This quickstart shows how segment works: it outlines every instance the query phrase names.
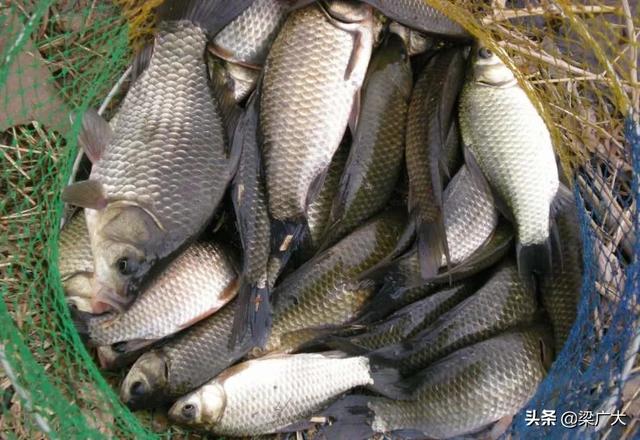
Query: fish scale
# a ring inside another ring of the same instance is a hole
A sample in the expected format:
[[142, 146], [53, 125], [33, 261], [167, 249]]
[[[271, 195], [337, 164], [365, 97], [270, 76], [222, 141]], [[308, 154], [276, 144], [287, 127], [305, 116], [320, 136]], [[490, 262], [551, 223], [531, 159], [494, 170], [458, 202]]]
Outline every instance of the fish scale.
[[458, 349], [482, 340], [521, 324], [529, 324], [534, 321], [538, 307], [537, 300], [533, 292], [526, 288], [520, 279], [515, 263], [507, 260], [498, 267], [490, 279], [478, 291], [443, 315], [421, 332], [399, 346], [388, 346], [377, 352], [385, 358], [390, 359], [396, 358], [401, 354], [401, 372], [406, 375], [423, 368]]
[[210, 243], [195, 243], [189, 247], [173, 261], [156, 277], [127, 311], [120, 315], [94, 318], [89, 321], [89, 334], [91, 341], [98, 345], [108, 345], [123, 341], [144, 340], [152, 341], [173, 334], [198, 319], [221, 307], [234, 296], [236, 289], [236, 272], [233, 263], [220, 246]]
[[[291, 13], [271, 48], [265, 67], [263, 89], [261, 101], [261, 125], [264, 138], [263, 148], [270, 212], [274, 219], [288, 221], [304, 218], [308, 194], [313, 181], [326, 170], [344, 134], [354, 101], [354, 96], [363, 79], [367, 63], [357, 62], [350, 79], [345, 81], [345, 74], [354, 49], [354, 35], [333, 25], [317, 5], [311, 6]], [[372, 42], [365, 38], [364, 45], [366, 53], [361, 57], [368, 63]]]
[[355, 317], [372, 293], [372, 288], [358, 285], [357, 280], [359, 275], [379, 262], [392, 251], [404, 227], [403, 216], [398, 213], [388, 212], [379, 215], [346, 237], [333, 247], [315, 257], [290, 275], [274, 292], [274, 310], [275, 316], [272, 331], [265, 350], [282, 349], [281, 339], [288, 333], [294, 333], [304, 329], [329, 325], [341, 325]]
[[285, 17], [289, 6], [286, 1], [276, 0], [255, 0], [250, 6], [216, 35], [213, 42], [216, 48], [228, 55], [230, 60], [255, 65], [262, 65], [267, 55], [269, 47]]
[[546, 373], [550, 359], [540, 351], [546, 349], [546, 344], [551, 344], [550, 333], [541, 327], [534, 327], [527, 330], [507, 333], [458, 351], [420, 373], [412, 400], [404, 402], [374, 397], [370, 398], [368, 406], [373, 413], [372, 429], [376, 432], [390, 432], [398, 430], [416, 430], [431, 438], [448, 438], [474, 432], [504, 417], [515, 414], [533, 395]]
[[181, 242], [198, 231], [211, 215], [226, 186], [228, 171], [225, 134], [217, 108], [211, 97], [203, 56], [206, 43], [205, 33], [192, 24], [163, 24], [157, 38], [153, 54], [148, 67], [133, 85], [122, 105], [112, 141], [92, 170], [91, 178], [102, 182], [109, 196], [137, 202], [152, 210], [172, 239]]
[[77, 273], [84, 272], [89, 273], [93, 273], [93, 259], [89, 237], [85, 218], [82, 212], [77, 212], [70, 218], [61, 231], [58, 244], [59, 248], [58, 259], [58, 270], [63, 281], [68, 278]]

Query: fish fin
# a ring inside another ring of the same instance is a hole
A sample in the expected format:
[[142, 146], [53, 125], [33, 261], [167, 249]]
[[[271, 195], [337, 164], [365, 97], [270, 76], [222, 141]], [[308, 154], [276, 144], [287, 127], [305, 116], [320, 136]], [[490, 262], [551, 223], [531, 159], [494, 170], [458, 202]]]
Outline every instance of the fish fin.
[[308, 227], [305, 220], [299, 221], [277, 220], [272, 218], [271, 225], [271, 258], [277, 258], [280, 262], [280, 272], [284, 269], [295, 250], [303, 243], [304, 239], [308, 233]]
[[552, 219], [555, 219], [560, 213], [564, 212], [568, 209], [573, 208], [575, 209], [576, 204], [575, 200], [574, 195], [569, 188], [565, 185], [561, 183], [559, 187], [555, 197], [551, 204], [550, 214]]
[[99, 210], [106, 208], [108, 203], [108, 199], [103, 186], [99, 181], [93, 180], [86, 180], [84, 181], [76, 182], [64, 188], [62, 195], [62, 200], [67, 203], [84, 208]]
[[[142, 349], [143, 348], [147, 347], [157, 341], [157, 339], [135, 339], [120, 343], [112, 344], [112, 346], [116, 352], [121, 354], [134, 352]], [[116, 350], [116, 344], [118, 347]]]
[[225, 26], [233, 20], [252, 4], [254, 0], [236, 0], [232, 1], [222, 0], [165, 0], [156, 10], [159, 19], [163, 21], [189, 21], [206, 31], [210, 36], [214, 36]]
[[474, 155], [469, 148], [465, 145], [463, 152], [466, 166], [472, 178], [478, 186], [484, 190], [484, 192], [491, 195], [493, 200], [494, 205], [501, 214], [512, 223], [514, 222], [514, 217], [512, 211], [506, 202], [494, 189], [487, 180], [478, 163]]
[[402, 379], [400, 372], [396, 368], [392, 367], [392, 361], [381, 360], [375, 356], [368, 357], [371, 377], [374, 383], [367, 386], [367, 389], [389, 398], [400, 400], [409, 399], [412, 391], [411, 384]]
[[547, 276], [551, 270], [551, 248], [549, 239], [543, 243], [537, 243], [524, 246], [518, 242], [516, 245], [516, 254], [518, 270], [520, 277], [523, 282], [531, 291], [535, 292], [537, 284], [536, 280]]
[[131, 79], [131, 83], [134, 83], [142, 74], [147, 68], [150, 62], [152, 56], [154, 52], [154, 44], [147, 44], [136, 54], [132, 64]]
[[76, 328], [76, 330], [85, 341], [86, 341], [89, 336], [89, 321], [96, 316], [90, 313], [82, 311], [74, 307], [70, 307], [70, 312], [72, 320]]
[[350, 114], [349, 119], [348, 125], [351, 132], [354, 137], [356, 133], [359, 119], [361, 112], [361, 108], [362, 92], [359, 88], [354, 95], [353, 103]]
[[440, 220], [432, 223], [420, 222], [417, 227], [417, 237], [418, 255], [420, 263], [421, 274], [424, 280], [432, 278], [437, 275], [442, 262], [442, 256], [444, 252], [443, 239], [444, 235], [444, 226]]
[[252, 346], [264, 347], [266, 343], [271, 325], [271, 308], [269, 294], [269, 289], [266, 287], [259, 287], [253, 283], [249, 283], [244, 281], [238, 295], [238, 303], [234, 318], [233, 325], [229, 341], [229, 348], [235, 347], [237, 341], [241, 341], [245, 338], [248, 329], [250, 330]]
[[79, 144], [83, 149], [94, 165], [101, 157], [113, 136], [111, 128], [107, 121], [99, 115], [95, 109], [87, 109], [82, 118], [82, 125], [78, 139]]
[[343, 397], [336, 401], [325, 410], [321, 412], [320, 416], [330, 420], [331, 423], [321, 426], [318, 430], [318, 438], [333, 439], [365, 440], [371, 438], [374, 434], [371, 424], [373, 413], [368, 406], [369, 396], [351, 394]]

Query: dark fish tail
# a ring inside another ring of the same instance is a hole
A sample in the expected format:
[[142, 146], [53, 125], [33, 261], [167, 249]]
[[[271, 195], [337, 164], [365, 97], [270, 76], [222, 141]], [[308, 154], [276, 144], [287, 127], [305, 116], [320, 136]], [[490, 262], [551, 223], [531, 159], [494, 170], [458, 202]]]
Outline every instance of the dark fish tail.
[[424, 280], [437, 276], [442, 260], [442, 255], [448, 254], [445, 243], [446, 239], [446, 235], [441, 213], [435, 222], [430, 222], [418, 221], [416, 229], [417, 233], [418, 255], [420, 261], [421, 273]]
[[235, 0], [231, 1], [225, 0], [165, 0], [157, 9], [157, 13], [160, 20], [165, 21], [189, 21], [200, 27], [211, 36], [217, 34], [221, 29], [238, 16], [253, 3], [254, 0]]
[[323, 426], [318, 430], [319, 438], [330, 439], [339, 439], [362, 440], [371, 438], [374, 434], [371, 425], [373, 415], [372, 411], [368, 408], [368, 403], [369, 397], [362, 395], [348, 395], [338, 400], [324, 411], [321, 415], [327, 418], [332, 424]]
[[295, 251], [302, 245], [309, 231], [306, 220], [280, 220], [272, 219], [271, 224], [271, 257], [280, 260], [280, 272], [282, 271]]
[[516, 246], [516, 252], [518, 271], [523, 282], [531, 291], [535, 291], [539, 281], [543, 278], [548, 276], [551, 272], [551, 259], [552, 253], [550, 240], [548, 239], [544, 242], [524, 246], [519, 243]]
[[229, 348], [233, 349], [238, 341], [243, 341], [246, 336], [248, 328], [250, 330], [250, 344], [253, 348], [254, 346], [263, 347], [266, 343], [271, 326], [271, 308], [269, 290], [268, 286], [260, 287], [251, 282], [243, 281], [238, 293], [237, 308], [234, 316], [234, 320], [229, 340]]

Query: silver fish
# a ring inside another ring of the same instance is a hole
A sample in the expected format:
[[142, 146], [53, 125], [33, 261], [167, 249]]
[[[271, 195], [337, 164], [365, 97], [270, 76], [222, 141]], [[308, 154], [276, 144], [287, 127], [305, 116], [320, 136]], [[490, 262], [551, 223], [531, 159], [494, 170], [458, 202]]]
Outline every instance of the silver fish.
[[373, 46], [373, 15], [369, 7], [359, 3], [336, 0], [299, 9], [289, 15], [271, 48], [265, 67], [261, 103], [261, 127], [264, 138], [263, 148], [270, 213], [272, 217], [272, 233], [277, 252], [286, 252], [297, 247], [306, 219], [307, 205], [320, 187], [332, 157], [340, 144], [354, 106], [355, 96], [363, 81]]
[[217, 104], [213, 101], [204, 58], [208, 32], [214, 32], [248, 6], [249, 1], [228, 2], [197, 0], [186, 2], [171, 0], [161, 6], [161, 19], [148, 64], [133, 83], [120, 108], [118, 121], [114, 130], [94, 111], [85, 113], [79, 141], [93, 163], [90, 180], [76, 183], [66, 188], [62, 198], [66, 201], [85, 208], [94, 259], [96, 293], [100, 301], [120, 309], [128, 302], [151, 267], [159, 260], [167, 257], [204, 228], [219, 203], [234, 172], [237, 155], [230, 157], [227, 148], [227, 141]]
[[517, 231], [517, 257], [520, 274], [528, 284], [532, 284], [534, 275], [544, 276], [551, 271], [550, 220], [553, 203], [559, 188], [557, 166], [549, 131], [533, 104], [518, 83], [513, 73], [498, 57], [485, 47], [475, 49], [473, 68], [461, 95], [459, 107], [460, 128], [466, 149], [466, 164], [479, 181], [485, 178], [492, 189], [499, 209], [514, 221]]

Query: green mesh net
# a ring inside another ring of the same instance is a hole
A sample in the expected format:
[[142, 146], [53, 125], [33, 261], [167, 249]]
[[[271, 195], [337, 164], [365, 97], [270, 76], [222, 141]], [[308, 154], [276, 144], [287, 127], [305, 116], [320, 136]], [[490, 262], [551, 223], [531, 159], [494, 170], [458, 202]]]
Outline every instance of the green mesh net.
[[[63, 206], [59, 196], [75, 165], [79, 124], [70, 122], [68, 114], [80, 114], [89, 107], [100, 108], [107, 118], [112, 116], [128, 86], [127, 68], [135, 49], [151, 36], [153, 7], [161, 1], [88, 1], [18, 0], [0, 3], [0, 291], [0, 387], [0, 438], [104, 438], [144, 438], [170, 432], [163, 421], [133, 414], [120, 403], [110, 384], [117, 380], [100, 372], [76, 333], [66, 306], [57, 267], [57, 242]], [[578, 321], [564, 350], [528, 408], [625, 411], [627, 427], [605, 423], [595, 428], [560, 431], [561, 425], [530, 429], [517, 416], [512, 431], [523, 437], [556, 435], [617, 437], [634, 435], [638, 414], [635, 357], [639, 344], [638, 316], [640, 247], [636, 235], [639, 216], [637, 203], [640, 156], [638, 63], [640, 20], [637, 2], [596, 0], [592, 2], [544, 1], [458, 1], [430, 0], [431, 4], [461, 23], [509, 62], [549, 125], [568, 183], [574, 186], [582, 218], [585, 276]]]

